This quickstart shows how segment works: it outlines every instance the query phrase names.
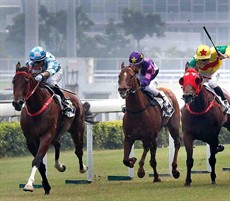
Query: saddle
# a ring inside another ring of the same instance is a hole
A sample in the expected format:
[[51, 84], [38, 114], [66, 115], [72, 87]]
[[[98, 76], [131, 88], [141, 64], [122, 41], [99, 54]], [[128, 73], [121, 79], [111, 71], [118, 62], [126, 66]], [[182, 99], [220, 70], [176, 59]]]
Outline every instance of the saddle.
[[158, 102], [152, 94], [148, 91], [142, 89], [142, 91], [147, 98], [151, 106], [153, 107], [159, 104]]
[[166, 97], [167, 99], [168, 104], [167, 105], [163, 102], [166, 101], [161, 98], [153, 96], [149, 91], [143, 90], [142, 91], [147, 98], [151, 106], [153, 107], [157, 105], [159, 105], [163, 113], [163, 116], [167, 117], [171, 117], [173, 114], [175, 110], [174, 109], [172, 106], [171, 102], [170, 101], [164, 93], [163, 91], [159, 92], [164, 95], [165, 99]]
[[[70, 99], [65, 97], [63, 92], [62, 91], [59, 86], [55, 85], [55, 86], [43, 82], [41, 85], [41, 87], [43, 87], [49, 90], [52, 95], [54, 94], [54, 101], [60, 106], [62, 113], [62, 115], [65, 115], [69, 117], [74, 117], [75, 115], [75, 108], [72, 104], [71, 100]], [[73, 92], [66, 90], [67, 91], [74, 94]]]

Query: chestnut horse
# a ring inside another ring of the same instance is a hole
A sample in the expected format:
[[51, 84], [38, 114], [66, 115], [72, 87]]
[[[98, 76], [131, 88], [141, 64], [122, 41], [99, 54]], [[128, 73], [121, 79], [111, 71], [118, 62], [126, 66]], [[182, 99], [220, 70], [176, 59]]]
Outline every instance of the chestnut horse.
[[156, 139], [159, 132], [163, 127], [167, 127], [174, 141], [175, 151], [173, 160], [172, 165], [172, 174], [174, 178], [179, 178], [180, 174], [177, 168], [177, 158], [180, 145], [179, 126], [180, 128], [180, 112], [178, 103], [176, 98], [174, 94], [169, 89], [165, 88], [159, 88], [159, 90], [162, 90], [167, 96], [170, 99], [175, 110], [174, 114], [170, 117], [164, 117], [160, 106], [158, 105], [152, 107], [149, 102], [146, 96], [141, 90], [139, 81], [136, 75], [138, 72], [138, 68], [134, 66], [124, 66], [124, 63], [122, 63], [118, 82], [119, 86], [118, 91], [121, 97], [126, 100], [126, 111], [123, 118], [124, 145], [124, 153], [123, 164], [133, 169], [135, 163], [137, 159], [134, 157], [129, 159], [130, 152], [133, 144], [137, 139], [142, 141], [144, 150], [140, 161], [139, 162], [139, 168], [137, 174], [139, 178], [143, 178], [145, 175], [144, 164], [146, 156], [149, 150], [151, 155], [150, 164], [153, 169], [154, 175], [153, 182], [157, 182], [161, 181], [156, 167], [157, 167], [156, 156], [157, 144]]
[[[198, 73], [196, 69], [191, 68], [187, 68], [182, 78], [180, 78], [179, 82], [183, 89], [183, 97], [185, 104], [182, 110], [182, 117], [181, 115], [183, 138], [185, 147], [187, 154], [187, 158], [186, 162], [187, 168], [187, 174], [185, 182], [185, 186], [190, 186], [191, 182], [191, 170], [193, 166], [194, 159], [193, 158], [193, 141], [196, 139], [205, 142], [210, 145], [210, 153], [209, 163], [211, 167], [211, 173], [210, 175], [212, 184], [215, 184], [216, 175], [215, 170], [216, 158], [215, 156], [218, 151], [223, 151], [223, 146], [219, 144], [218, 136], [222, 126], [225, 126], [230, 132], [230, 115], [224, 115], [220, 105], [217, 101], [214, 93], [210, 92], [204, 87], [202, 81], [202, 77]], [[230, 102], [230, 96], [225, 91], [225, 95], [227, 98]]]
[[[82, 174], [87, 171], [87, 166], [84, 165], [82, 160], [83, 154], [83, 144], [84, 122], [84, 109], [82, 103], [76, 95], [68, 92], [64, 92], [65, 96], [69, 97], [76, 109], [76, 116], [70, 118], [63, 115], [59, 105], [57, 104], [53, 93], [45, 87], [40, 86], [39, 84], [29, 72], [28, 67], [21, 67], [19, 61], [16, 66], [16, 73], [13, 79], [13, 93], [14, 97], [13, 104], [16, 110], [21, 111], [21, 117], [20, 122], [22, 130], [26, 139], [27, 146], [34, 158], [32, 162], [32, 171], [27, 183], [23, 190], [26, 191], [33, 191], [33, 185], [35, 174], [38, 169], [42, 178], [42, 184], [46, 195], [50, 193], [51, 188], [46, 175], [46, 167], [43, 162], [43, 158], [47, 152], [51, 143], [55, 149], [55, 167], [61, 172], [65, 171], [66, 167], [59, 161], [60, 149], [60, 135], [67, 131], [71, 133], [71, 136], [75, 145], [75, 153], [79, 161], [79, 170]], [[25, 105], [22, 109], [22, 106], [25, 102]]]

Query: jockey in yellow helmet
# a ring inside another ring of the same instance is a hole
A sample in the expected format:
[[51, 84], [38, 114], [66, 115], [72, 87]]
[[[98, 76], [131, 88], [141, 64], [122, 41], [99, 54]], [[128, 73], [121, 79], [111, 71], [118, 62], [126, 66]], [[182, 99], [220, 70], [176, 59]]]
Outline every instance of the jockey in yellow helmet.
[[205, 83], [206, 82], [207, 82], [209, 87], [213, 89], [218, 96], [220, 96], [225, 106], [225, 111], [230, 114], [230, 107], [228, 102], [221, 88], [217, 85], [218, 77], [218, 71], [219, 69], [222, 65], [223, 61], [223, 59], [230, 58], [230, 46], [216, 46], [216, 50], [214, 47], [210, 47], [206, 45], [201, 45], [197, 47], [196, 53], [189, 63], [189, 66], [193, 68], [197, 67], [201, 76], [203, 77]]

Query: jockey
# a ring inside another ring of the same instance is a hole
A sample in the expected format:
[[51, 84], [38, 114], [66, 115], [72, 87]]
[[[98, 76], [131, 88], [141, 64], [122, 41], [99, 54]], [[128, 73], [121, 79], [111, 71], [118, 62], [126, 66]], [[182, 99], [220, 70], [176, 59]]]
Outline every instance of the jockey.
[[222, 60], [228, 58], [230, 58], [230, 46], [216, 46], [218, 53], [216, 51], [214, 47], [210, 47], [206, 45], [201, 45], [197, 47], [196, 53], [189, 63], [189, 66], [193, 68], [197, 67], [200, 74], [203, 78], [203, 82], [207, 82], [209, 87], [213, 89], [218, 96], [220, 96], [222, 101], [225, 108], [224, 109], [225, 112], [230, 113], [230, 107], [228, 101], [224, 95], [224, 94], [221, 88], [217, 85], [218, 77], [219, 76], [218, 71], [221, 66], [223, 62]]
[[129, 59], [130, 65], [135, 65], [139, 70], [138, 76], [140, 83], [141, 88], [145, 91], [147, 91], [149, 92], [155, 97], [161, 98], [163, 101], [163, 107], [165, 111], [166, 114], [170, 116], [173, 114], [174, 110], [174, 109], [166, 98], [164, 94], [160, 91], [156, 89], [155, 84], [154, 78], [158, 75], [159, 69], [157, 65], [149, 58], [144, 58], [144, 56], [141, 52], [137, 51], [135, 51], [130, 54]]
[[[46, 52], [42, 47], [38, 46], [36, 46], [30, 51], [29, 56], [30, 60], [26, 61], [26, 65], [29, 66], [31, 74], [35, 76], [35, 80], [39, 82], [44, 81], [50, 85], [54, 87], [55, 91], [60, 96], [65, 108], [64, 107], [65, 114], [69, 117], [73, 117], [75, 114], [75, 107], [73, 106], [71, 101], [67, 98], [66, 98], [58, 86], [57, 83], [62, 79], [63, 71], [60, 64], [50, 52]], [[88, 108], [85, 112], [86, 118], [85, 120], [90, 123], [93, 122], [93, 118], [91, 113], [88, 106]]]

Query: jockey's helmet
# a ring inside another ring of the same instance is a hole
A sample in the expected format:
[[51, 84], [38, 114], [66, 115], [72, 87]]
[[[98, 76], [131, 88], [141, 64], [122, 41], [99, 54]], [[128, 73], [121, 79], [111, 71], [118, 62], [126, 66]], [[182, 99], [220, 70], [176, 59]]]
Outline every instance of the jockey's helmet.
[[199, 60], [203, 60], [210, 59], [211, 55], [211, 51], [209, 46], [205, 45], [202, 45], [198, 46], [198, 47], [196, 51], [195, 59]]
[[144, 55], [140, 52], [138, 51], [134, 51], [130, 54], [129, 59], [130, 65], [138, 65], [142, 63], [144, 59]]
[[42, 47], [38, 46], [35, 47], [31, 50], [29, 55], [30, 59], [30, 60], [35, 61], [40, 61], [44, 60], [46, 56], [46, 52]]

